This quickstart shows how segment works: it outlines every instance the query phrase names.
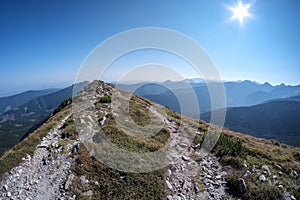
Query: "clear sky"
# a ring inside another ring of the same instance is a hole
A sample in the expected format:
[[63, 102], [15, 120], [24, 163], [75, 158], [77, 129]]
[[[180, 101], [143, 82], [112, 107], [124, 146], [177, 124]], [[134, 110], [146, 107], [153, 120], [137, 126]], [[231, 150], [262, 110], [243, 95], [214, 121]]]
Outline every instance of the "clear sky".
[[[106, 0], [90, 1], [80, 0], [18, 0], [0, 0], [0, 65], [1, 69], [0, 82], [0, 96], [29, 89], [35, 89], [66, 86], [74, 82], [77, 71], [85, 58], [94, 47], [107, 38], [122, 31], [134, 28], [147, 27], [160, 27], [173, 29], [191, 37], [204, 47], [216, 65], [223, 80], [243, 80], [247, 79], [260, 82], [269, 82], [273, 84], [300, 84], [300, 0], [244, 0], [243, 5], [249, 4], [248, 12], [253, 16], [245, 19], [243, 25], [239, 25], [239, 20], [228, 21], [233, 15], [233, 11], [227, 10], [229, 6], [234, 7], [238, 4], [237, 0], [196, 0], [192, 1], [170, 0], [128, 0], [124, 1]], [[122, 65], [119, 66], [118, 72], [122, 70]], [[191, 72], [187, 77], [194, 77]]]

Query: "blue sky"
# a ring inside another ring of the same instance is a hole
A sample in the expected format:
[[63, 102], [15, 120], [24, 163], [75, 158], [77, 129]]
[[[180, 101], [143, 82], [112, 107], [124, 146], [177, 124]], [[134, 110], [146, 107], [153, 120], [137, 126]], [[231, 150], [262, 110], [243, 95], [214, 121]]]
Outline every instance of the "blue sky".
[[[184, 33], [198, 42], [208, 53], [216, 65], [223, 80], [242, 80], [247, 79], [262, 82], [269, 82], [273, 84], [300, 84], [300, 19], [300, 0], [254, 0], [242, 1], [252, 5], [248, 11], [255, 17], [246, 19], [242, 27], [238, 21], [226, 22], [233, 14], [225, 7], [237, 5], [237, 0], [197, 0], [191, 1], [169, 0], [142, 0], [114, 1], [54, 0], [50, 1], [14, 0], [0, 0], [0, 65], [1, 69], [0, 90], [0, 96], [31, 89], [66, 86], [74, 82], [79, 67], [90, 51], [107, 38], [122, 31], [134, 28], [149, 27], [160, 27], [172, 29]], [[111, 74], [123, 71], [121, 63]], [[156, 54], [150, 54], [145, 60], [149, 62]], [[193, 77], [192, 72], [184, 74], [188, 77]], [[165, 59], [171, 57], [165, 55]]]

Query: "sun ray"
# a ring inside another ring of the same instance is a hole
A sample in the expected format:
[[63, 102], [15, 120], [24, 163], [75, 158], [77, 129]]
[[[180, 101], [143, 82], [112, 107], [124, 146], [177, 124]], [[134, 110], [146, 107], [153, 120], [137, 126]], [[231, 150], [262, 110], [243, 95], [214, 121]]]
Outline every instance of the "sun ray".
[[228, 7], [228, 11], [229, 9], [232, 13], [232, 17], [228, 20], [232, 21], [234, 20], [238, 20], [240, 25], [243, 25], [244, 23], [244, 19], [248, 17], [252, 17], [251, 13], [248, 12], [248, 9], [251, 7], [250, 4], [246, 4], [244, 5], [242, 1], [238, 1], [238, 3], [236, 7]]

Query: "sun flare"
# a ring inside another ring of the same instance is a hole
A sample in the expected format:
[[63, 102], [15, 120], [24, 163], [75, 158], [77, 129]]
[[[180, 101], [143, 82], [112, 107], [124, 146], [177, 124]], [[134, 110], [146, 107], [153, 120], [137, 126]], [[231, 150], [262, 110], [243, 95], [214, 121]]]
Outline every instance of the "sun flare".
[[238, 5], [235, 7], [229, 7], [229, 10], [232, 11], [232, 15], [233, 14], [231, 18], [229, 19], [231, 20], [235, 20], [235, 19], [239, 20], [240, 25], [242, 25], [244, 23], [244, 19], [247, 17], [251, 17], [251, 15], [248, 11], [249, 7], [250, 9], [250, 4], [248, 4], [242, 5], [244, 4], [240, 1], [238, 1]]

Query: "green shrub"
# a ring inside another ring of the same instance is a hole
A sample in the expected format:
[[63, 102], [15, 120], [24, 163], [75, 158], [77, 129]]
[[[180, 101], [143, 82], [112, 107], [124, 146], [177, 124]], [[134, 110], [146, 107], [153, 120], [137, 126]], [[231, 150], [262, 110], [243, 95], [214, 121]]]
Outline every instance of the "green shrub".
[[68, 98], [63, 101], [62, 102], [59, 106], [60, 107], [58, 107], [53, 111], [53, 115], [54, 115], [60, 111], [65, 108], [72, 103], [72, 97], [70, 97]]
[[293, 156], [296, 160], [300, 162], [300, 152], [295, 152], [293, 155]]
[[99, 103], [111, 103], [111, 97], [107, 95], [104, 96], [99, 98]]
[[240, 139], [235, 139], [223, 134], [221, 134], [217, 143], [217, 144], [213, 150], [216, 154], [216, 155], [220, 157], [225, 156], [238, 156], [243, 157], [245, 154], [246, 149], [245, 148]]
[[222, 164], [225, 165], [229, 165], [234, 168], [237, 169], [242, 169], [243, 167], [243, 160], [241, 158], [237, 157], [228, 156], [224, 156], [221, 160]]
[[258, 186], [249, 190], [243, 195], [243, 199], [248, 200], [254, 200], [252, 199], [259, 200], [283, 200], [285, 199], [282, 194], [283, 193], [279, 191], [279, 189], [274, 186], [271, 186], [267, 185], [265, 186]]
[[239, 175], [235, 174], [232, 174], [232, 175], [228, 177], [226, 181], [227, 181], [227, 187], [230, 189], [228, 190], [229, 194], [230, 194], [235, 197], [242, 197], [243, 195], [243, 191], [241, 189], [239, 179], [240, 178]]

